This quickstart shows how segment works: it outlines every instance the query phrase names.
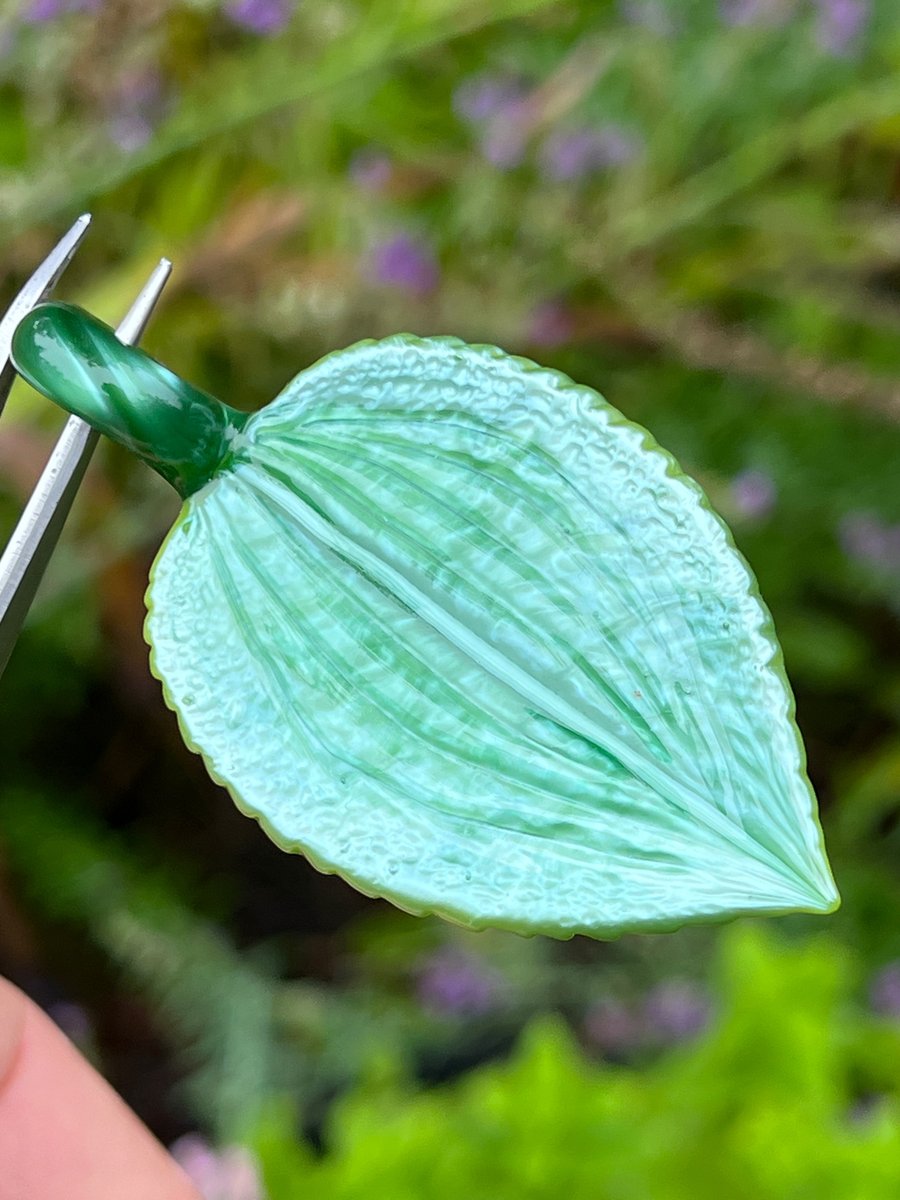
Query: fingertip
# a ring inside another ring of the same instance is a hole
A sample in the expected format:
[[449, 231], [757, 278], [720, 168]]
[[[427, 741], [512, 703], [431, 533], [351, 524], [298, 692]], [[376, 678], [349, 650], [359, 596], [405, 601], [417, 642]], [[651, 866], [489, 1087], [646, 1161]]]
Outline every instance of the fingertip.
[[50, 1019], [16, 987], [0, 978], [0, 1200], [200, 1200], [187, 1176], [96, 1071], [87, 1063]]
[[0, 1095], [1, 1097], [7, 1081], [13, 1073], [21, 1046], [28, 1001], [24, 994], [16, 987], [0, 976]]

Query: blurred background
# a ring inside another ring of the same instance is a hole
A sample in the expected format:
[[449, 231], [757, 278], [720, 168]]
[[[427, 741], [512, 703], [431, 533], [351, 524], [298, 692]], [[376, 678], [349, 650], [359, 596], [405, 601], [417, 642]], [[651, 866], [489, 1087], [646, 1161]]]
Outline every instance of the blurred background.
[[[766, 1200], [900, 1195], [900, 192], [900, 12], [894, 0], [226, 0], [30, 0], [0, 9], [0, 295], [7, 300], [79, 211], [96, 220], [59, 293], [115, 323], [163, 253], [176, 272], [143, 344], [180, 374], [238, 407], [258, 408], [323, 352], [400, 330], [454, 334], [538, 359], [592, 386], [657, 437], [703, 485], [755, 570], [781, 636], [843, 906], [834, 917], [773, 919], [602, 944], [475, 934], [400, 913], [276, 850], [186, 751], [149, 670], [141, 630], [147, 569], [178, 508], [175, 492], [113, 444], [102, 444], [28, 626], [0, 687], [0, 968], [39, 1001], [182, 1160], [211, 1200], [376, 1199]], [[8, 533], [63, 421], [54, 407], [19, 383], [0, 429], [0, 541]]]

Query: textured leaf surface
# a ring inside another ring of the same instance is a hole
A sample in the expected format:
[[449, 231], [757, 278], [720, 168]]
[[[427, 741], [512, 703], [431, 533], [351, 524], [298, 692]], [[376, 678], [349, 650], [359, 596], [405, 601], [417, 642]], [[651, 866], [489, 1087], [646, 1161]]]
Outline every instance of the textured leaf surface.
[[258, 817], [278, 843], [411, 910], [530, 932], [607, 935], [753, 911], [828, 910], [837, 904], [772, 625], [745, 564], [699, 490], [651, 440], [586, 388], [493, 349], [400, 337], [335, 353], [298, 377], [275, 402], [248, 420], [226, 470], [188, 499], [155, 564], [148, 599], [152, 662], [188, 739], [246, 812]]

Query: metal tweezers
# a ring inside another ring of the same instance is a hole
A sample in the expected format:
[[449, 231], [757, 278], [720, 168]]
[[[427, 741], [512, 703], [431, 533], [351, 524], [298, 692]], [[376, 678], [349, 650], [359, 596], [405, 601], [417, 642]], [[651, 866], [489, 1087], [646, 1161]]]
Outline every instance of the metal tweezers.
[[[45, 571], [99, 436], [87, 423], [71, 415], [43, 471], [0, 558], [0, 671], [2, 675]], [[81, 216], [30, 277], [0, 320], [0, 416], [17, 374], [11, 360], [11, 347], [14, 330], [29, 311], [51, 295], [61, 275], [73, 257], [90, 224], [90, 215]], [[135, 345], [141, 337], [170, 274], [171, 262], [162, 258], [115, 332], [125, 345]]]

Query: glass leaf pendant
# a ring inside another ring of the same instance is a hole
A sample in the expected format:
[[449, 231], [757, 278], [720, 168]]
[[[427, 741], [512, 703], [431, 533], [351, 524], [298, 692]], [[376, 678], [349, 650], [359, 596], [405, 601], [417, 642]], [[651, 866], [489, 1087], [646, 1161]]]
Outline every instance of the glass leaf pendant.
[[590, 390], [520, 358], [448, 338], [390, 337], [335, 352], [300, 374], [271, 404], [249, 417], [188, 385], [84, 311], [54, 302], [35, 309], [16, 331], [14, 363], [32, 385], [136, 452], [180, 490], [184, 505], [153, 566], [147, 597], [151, 663], [188, 744], [201, 753], [210, 772], [279, 845], [412, 912], [531, 933], [606, 937], [753, 912], [830, 911], [838, 906], [774, 628], [749, 570], [699, 488], [653, 440]]

